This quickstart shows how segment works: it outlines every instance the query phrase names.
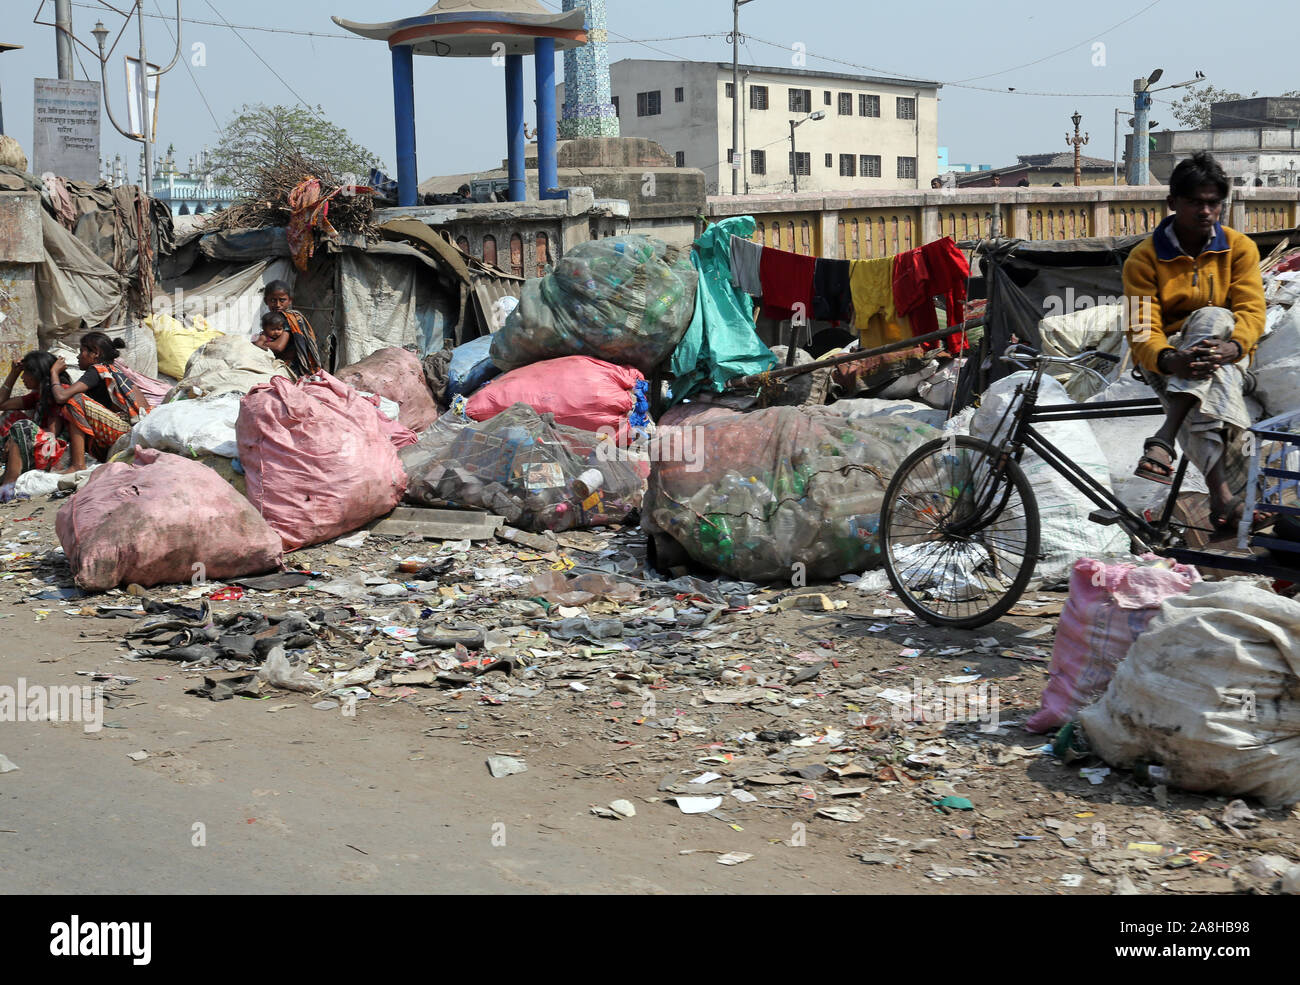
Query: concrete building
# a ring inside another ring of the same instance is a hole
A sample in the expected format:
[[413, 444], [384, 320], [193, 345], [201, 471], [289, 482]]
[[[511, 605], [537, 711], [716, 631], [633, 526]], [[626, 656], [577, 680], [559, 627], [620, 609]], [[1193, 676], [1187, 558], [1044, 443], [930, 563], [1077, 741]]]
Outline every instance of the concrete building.
[[[1202, 149], [1211, 152], [1236, 186], [1295, 187], [1300, 180], [1300, 99], [1262, 97], [1211, 104], [1211, 128], [1191, 131], [1162, 131], [1154, 134], [1150, 154], [1150, 169], [1153, 182], [1165, 183], [1179, 161]], [[1131, 153], [1132, 135], [1125, 139], [1126, 156]]]
[[[790, 121], [806, 120], [814, 112], [824, 112], [824, 119], [805, 122], [794, 131], [801, 191], [836, 192], [927, 188], [937, 159], [937, 82], [818, 72], [789, 68], [741, 65], [740, 187], [746, 194], [769, 194], [793, 190], [794, 170], [790, 145]], [[663, 145], [678, 166], [701, 169], [710, 194], [731, 191], [732, 63], [626, 59], [611, 64], [612, 96], [623, 136], [648, 138]], [[565, 101], [562, 86], [556, 98]]]

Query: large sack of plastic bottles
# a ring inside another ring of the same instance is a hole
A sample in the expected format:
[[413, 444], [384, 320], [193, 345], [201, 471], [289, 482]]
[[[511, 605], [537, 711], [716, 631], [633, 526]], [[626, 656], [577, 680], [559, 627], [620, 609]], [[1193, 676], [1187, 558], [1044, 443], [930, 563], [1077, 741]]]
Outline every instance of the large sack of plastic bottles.
[[508, 317], [502, 329], [492, 336], [491, 353], [494, 364], [508, 371], [542, 360], [569, 355], [581, 355], [635, 368], [648, 376], [670, 356], [685, 333], [694, 312], [698, 275], [690, 261], [690, 252], [646, 236], [631, 235], [590, 241], [576, 246], [558, 261], [553, 272], [525, 283], [519, 305]]
[[660, 426], [641, 523], [650, 535], [672, 537], [698, 563], [743, 580], [790, 582], [792, 578], [831, 578], [882, 564], [878, 526], [880, 506], [894, 470], [912, 450], [940, 433], [922, 422], [894, 415], [849, 420], [830, 415], [812, 415], [790, 406], [711, 414], [700, 423]]
[[413, 505], [483, 510], [503, 516], [508, 524], [535, 532], [595, 527], [622, 522], [640, 506], [645, 488], [645, 463], [599, 434], [557, 424], [550, 414], [541, 415], [521, 402], [481, 423], [445, 415], [422, 435], [419, 441], [399, 453], [410, 480], [404, 498]]

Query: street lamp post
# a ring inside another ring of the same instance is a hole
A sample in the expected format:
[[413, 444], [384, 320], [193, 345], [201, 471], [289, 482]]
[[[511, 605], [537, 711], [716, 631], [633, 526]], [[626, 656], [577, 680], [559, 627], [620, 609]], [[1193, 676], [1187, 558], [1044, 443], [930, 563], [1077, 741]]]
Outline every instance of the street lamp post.
[[1127, 169], [1127, 180], [1130, 185], [1146, 185], [1150, 179], [1149, 162], [1149, 132], [1155, 125], [1148, 123], [1148, 113], [1152, 104], [1151, 94], [1156, 91], [1164, 91], [1198, 84], [1208, 79], [1200, 70], [1193, 79], [1155, 89], [1151, 88], [1162, 76], [1164, 70], [1157, 68], [1145, 79], [1135, 79], [1133, 85], [1134, 97], [1133, 136], [1132, 151]]
[[1073, 137], [1067, 132], [1066, 139], [1067, 145], [1072, 145], [1074, 153], [1074, 185], [1078, 188], [1081, 184], [1081, 168], [1080, 147], [1089, 142], [1089, 135], [1085, 133], [1082, 139], [1079, 134], [1079, 130], [1082, 117], [1077, 110], [1071, 116], [1074, 131]]
[[738, 141], [741, 92], [739, 83], [738, 50], [740, 36], [739, 31], [739, 7], [754, 0], [733, 0], [733, 31], [730, 39], [733, 46], [733, 70], [732, 93], [733, 104], [731, 145], [732, 151], [730, 164], [732, 172], [732, 196], [739, 195], [739, 159], [740, 147]]
[[152, 193], [152, 145], [151, 120], [148, 110], [149, 75], [160, 76], [170, 71], [178, 62], [181, 50], [181, 1], [177, 0], [176, 9], [176, 46], [171, 62], [165, 67], [154, 73], [150, 73], [145, 48], [143, 0], [137, 0], [130, 11], [126, 11], [127, 20], [133, 15], [139, 17], [139, 72], [140, 90], [139, 94], [141, 133], [135, 134], [124, 131], [114, 118], [108, 96], [106, 65], [111, 52], [105, 53], [105, 43], [110, 32], [101, 22], [97, 22], [91, 33], [96, 39], [101, 70], [101, 82], [105, 106], [110, 122], [125, 138], [143, 143], [144, 150], [142, 174], [145, 195]]
[[794, 186], [794, 192], [798, 193], [798, 162], [796, 148], [795, 129], [809, 120], [819, 121], [825, 117], [824, 111], [818, 110], [799, 120], [790, 120], [791, 164]]

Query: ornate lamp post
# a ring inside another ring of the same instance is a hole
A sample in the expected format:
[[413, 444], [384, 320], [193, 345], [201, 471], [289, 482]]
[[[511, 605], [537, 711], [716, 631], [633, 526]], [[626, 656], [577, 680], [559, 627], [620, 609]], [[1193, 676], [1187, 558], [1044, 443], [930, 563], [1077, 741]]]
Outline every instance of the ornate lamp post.
[[1090, 136], [1086, 133], [1080, 138], [1079, 130], [1082, 117], [1076, 110], [1071, 117], [1074, 129], [1073, 138], [1067, 132], [1066, 139], [1067, 145], [1072, 145], [1074, 152], [1074, 185], [1077, 187], [1081, 185], [1081, 172], [1080, 147], [1088, 142]]

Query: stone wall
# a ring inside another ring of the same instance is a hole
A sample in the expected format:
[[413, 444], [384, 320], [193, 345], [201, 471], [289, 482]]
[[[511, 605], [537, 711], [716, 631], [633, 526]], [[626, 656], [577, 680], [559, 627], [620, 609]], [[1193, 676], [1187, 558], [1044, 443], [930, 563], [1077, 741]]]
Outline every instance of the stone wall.
[[39, 195], [31, 191], [14, 192], [0, 191], [0, 366], [6, 374], [10, 365], [28, 352], [39, 347], [37, 299], [35, 276], [36, 267], [45, 257], [41, 220], [41, 205]]

